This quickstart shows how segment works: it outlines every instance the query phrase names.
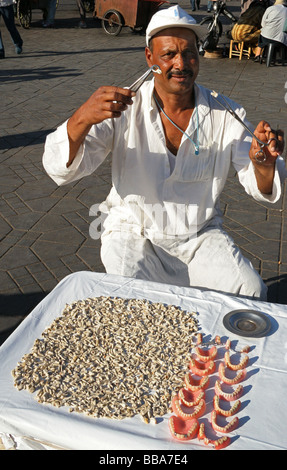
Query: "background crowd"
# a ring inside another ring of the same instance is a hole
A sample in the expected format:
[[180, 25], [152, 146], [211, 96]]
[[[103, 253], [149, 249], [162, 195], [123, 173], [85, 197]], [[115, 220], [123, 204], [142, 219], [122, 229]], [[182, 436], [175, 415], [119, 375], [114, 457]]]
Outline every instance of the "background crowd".
[[[285, 46], [285, 56], [287, 49], [287, 0], [246, 0], [241, 0], [241, 13], [238, 20], [229, 33], [230, 37], [236, 41], [242, 41], [253, 48], [254, 55], [253, 61], [259, 61], [265, 46], [272, 43], [278, 46]], [[22, 54], [23, 41], [14, 21], [14, 0], [0, 0], [0, 19], [2, 17], [5, 25], [9, 32], [17, 54]], [[42, 25], [45, 28], [54, 28], [55, 20], [57, 5], [57, 0], [49, 0]], [[76, 0], [80, 18], [78, 26], [81, 28], [86, 28], [86, 13], [83, 0]], [[200, 0], [190, 0], [191, 8], [194, 11], [201, 8]], [[0, 30], [0, 59], [5, 59], [5, 51]], [[211, 12], [214, 2], [211, 0], [207, 0], [207, 12]]]

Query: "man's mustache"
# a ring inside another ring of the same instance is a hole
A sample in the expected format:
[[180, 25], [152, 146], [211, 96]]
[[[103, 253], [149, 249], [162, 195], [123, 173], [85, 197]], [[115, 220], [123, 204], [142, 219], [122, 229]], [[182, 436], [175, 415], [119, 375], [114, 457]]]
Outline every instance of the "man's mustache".
[[177, 70], [172, 71], [168, 72], [167, 77], [169, 79], [173, 76], [180, 76], [178, 77], [184, 76], [188, 76], [193, 77], [193, 71], [191, 70], [187, 70], [185, 69], [181, 71]]

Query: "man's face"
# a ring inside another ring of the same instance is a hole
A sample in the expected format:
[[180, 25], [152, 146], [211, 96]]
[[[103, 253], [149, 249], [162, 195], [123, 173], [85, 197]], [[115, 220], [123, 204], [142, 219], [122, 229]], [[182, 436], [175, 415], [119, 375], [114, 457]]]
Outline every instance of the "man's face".
[[184, 28], [169, 28], [157, 33], [152, 39], [152, 43], [150, 48], [146, 48], [146, 58], [149, 66], [156, 64], [161, 68], [162, 74], [155, 76], [155, 82], [157, 87], [168, 93], [181, 94], [190, 93], [193, 89], [193, 85], [199, 70], [199, 57], [197, 45], [196, 36], [191, 30]]

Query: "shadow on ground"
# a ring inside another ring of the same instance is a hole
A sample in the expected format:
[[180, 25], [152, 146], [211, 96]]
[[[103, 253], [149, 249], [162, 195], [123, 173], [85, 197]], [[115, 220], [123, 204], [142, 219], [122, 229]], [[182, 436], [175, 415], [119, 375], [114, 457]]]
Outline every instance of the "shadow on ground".
[[267, 298], [268, 302], [274, 303], [287, 304], [287, 274], [282, 275], [267, 279], [265, 279], [265, 283], [267, 284], [268, 288], [268, 296]]
[[18, 295], [0, 295], [0, 345], [3, 343], [27, 315], [43, 300], [47, 293], [41, 292], [43, 293], [16, 294]]

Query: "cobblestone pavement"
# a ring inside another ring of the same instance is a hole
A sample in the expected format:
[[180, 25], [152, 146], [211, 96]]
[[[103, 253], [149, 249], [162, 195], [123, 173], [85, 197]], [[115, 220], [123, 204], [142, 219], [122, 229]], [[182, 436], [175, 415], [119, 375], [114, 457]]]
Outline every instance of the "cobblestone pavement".
[[[1, 196], [0, 205], [0, 311], [0, 344], [15, 327], [47, 293], [51, 291], [62, 278], [73, 272], [83, 270], [104, 271], [99, 255], [99, 241], [90, 237], [89, 228], [93, 218], [89, 215], [91, 206], [104, 200], [110, 188], [110, 161], [106, 160], [96, 173], [89, 177], [70, 185], [59, 187], [46, 175], [41, 162], [45, 137], [64, 120], [102, 84], [130, 85], [146, 68], [144, 53], [144, 37], [125, 27], [117, 38], [106, 35], [101, 27], [100, 21], [93, 19], [91, 12], [87, 16], [88, 29], [78, 29], [79, 16], [75, 1], [60, 0], [54, 29], [43, 29], [41, 25], [42, 11], [33, 9], [30, 29], [22, 29], [16, 21], [24, 41], [23, 54], [17, 56], [2, 19], [0, 25], [7, 57], [0, 61], [1, 96], [0, 173]], [[285, 188], [281, 201], [273, 205], [258, 203], [248, 197], [238, 183], [235, 174], [231, 172], [221, 200], [225, 226], [269, 286], [269, 301], [283, 303], [287, 301], [286, 208], [286, 193]], [[268, 68], [251, 60], [232, 58], [207, 59], [201, 56], [201, 68], [198, 82], [229, 96], [245, 106], [249, 120], [255, 124], [261, 119], [269, 120], [274, 128], [282, 128], [287, 132], [286, 68], [279, 65]], [[200, 10], [193, 13], [199, 21], [206, 13], [206, 0]], [[227, 4], [239, 16], [239, 0], [233, 0]], [[181, 0], [179, 4], [191, 12], [189, 0]], [[227, 39], [223, 36], [220, 44], [229, 46]], [[225, 30], [230, 26], [225, 19]]]

